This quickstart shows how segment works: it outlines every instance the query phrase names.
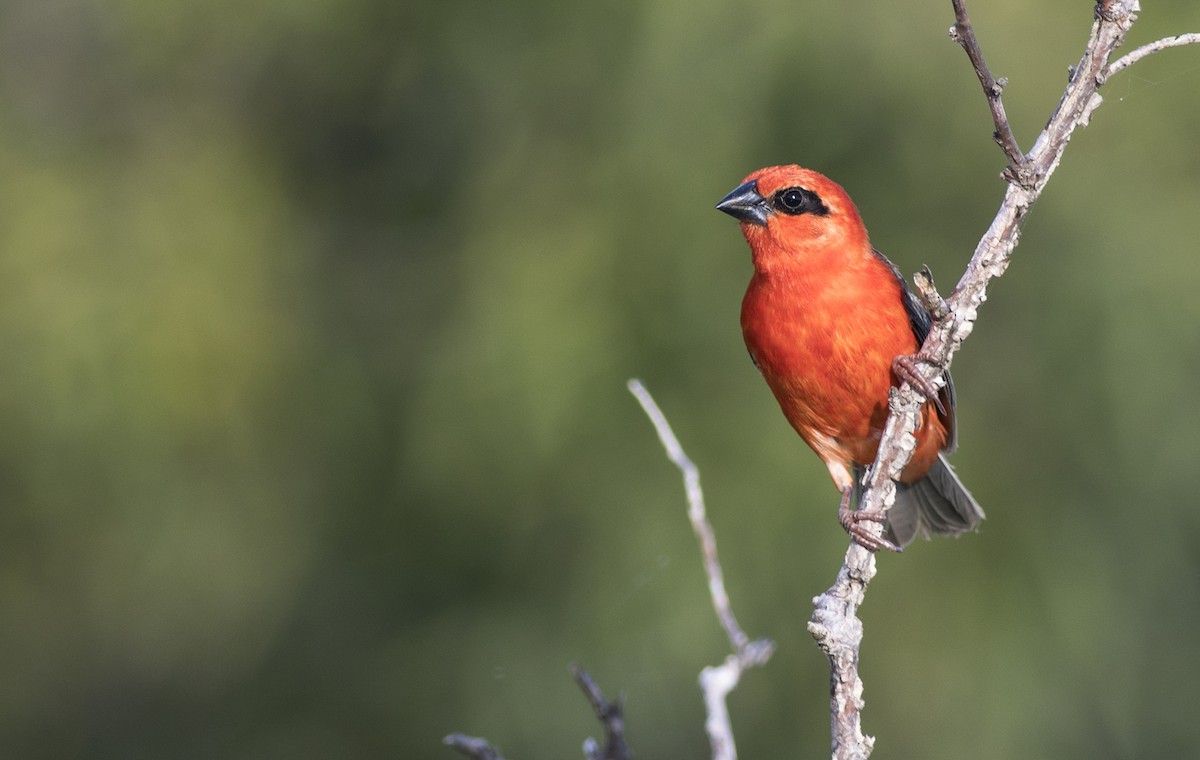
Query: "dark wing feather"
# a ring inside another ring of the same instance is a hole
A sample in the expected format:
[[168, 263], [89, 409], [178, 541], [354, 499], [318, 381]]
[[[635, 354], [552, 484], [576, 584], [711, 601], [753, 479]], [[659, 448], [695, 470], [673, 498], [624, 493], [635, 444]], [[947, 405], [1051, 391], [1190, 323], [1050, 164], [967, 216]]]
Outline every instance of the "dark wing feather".
[[[932, 318], [918, 297], [912, 292], [898, 267], [879, 251], [872, 247], [872, 253], [888, 267], [900, 285], [902, 302], [918, 345], [922, 345], [929, 333], [932, 326]], [[947, 370], [944, 374], [945, 382], [938, 395], [944, 413], [939, 411], [939, 416], [947, 432], [946, 444], [941, 451], [947, 454], [953, 453], [957, 445], [955, 410], [956, 396], [951, 374]]]

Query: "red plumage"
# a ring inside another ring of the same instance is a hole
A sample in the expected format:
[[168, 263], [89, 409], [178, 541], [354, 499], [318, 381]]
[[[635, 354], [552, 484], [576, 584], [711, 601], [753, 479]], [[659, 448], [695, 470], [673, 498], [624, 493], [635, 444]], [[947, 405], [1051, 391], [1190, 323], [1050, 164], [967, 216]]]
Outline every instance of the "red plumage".
[[[846, 529], [868, 548], [897, 547], [874, 539], [857, 524], [880, 516], [848, 509], [863, 468], [874, 461], [887, 415], [889, 388], [899, 384], [895, 359], [915, 355], [929, 328], [929, 315], [907, 289], [896, 267], [872, 247], [858, 211], [842, 187], [817, 172], [792, 165], [766, 168], [753, 173], [717, 206], [738, 219], [752, 253], [754, 273], [742, 304], [741, 322], [747, 348], [793, 428], [824, 462], [843, 497], [839, 513]], [[976, 527], [984, 514], [950, 469], [943, 456], [955, 446], [954, 391], [947, 374], [938, 400], [923, 405], [913, 458], [902, 472], [897, 500], [888, 517], [891, 540], [902, 546], [919, 534], [957, 534]]]

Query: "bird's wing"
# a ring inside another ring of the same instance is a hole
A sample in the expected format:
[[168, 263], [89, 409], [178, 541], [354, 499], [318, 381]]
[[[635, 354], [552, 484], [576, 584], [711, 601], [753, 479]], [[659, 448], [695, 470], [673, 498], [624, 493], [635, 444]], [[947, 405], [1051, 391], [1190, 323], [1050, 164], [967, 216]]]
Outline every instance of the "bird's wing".
[[[932, 317], [918, 297], [912, 292], [898, 267], [877, 249], [872, 248], [872, 252], [881, 262], [885, 264], [896, 278], [900, 286], [902, 302], [913, 332], [919, 345], [923, 344], [932, 326]], [[944, 374], [945, 382], [938, 395], [944, 413], [938, 412], [947, 432], [947, 437], [943, 452], [947, 454], [952, 453], [957, 445], [955, 413], [956, 396], [951, 373], [947, 370]]]

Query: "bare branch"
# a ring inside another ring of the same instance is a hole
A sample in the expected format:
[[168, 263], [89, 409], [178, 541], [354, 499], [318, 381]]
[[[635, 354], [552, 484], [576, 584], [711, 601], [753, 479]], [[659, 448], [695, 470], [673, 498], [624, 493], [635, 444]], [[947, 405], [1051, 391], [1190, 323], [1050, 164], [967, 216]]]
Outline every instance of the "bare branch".
[[1107, 67], [1102, 75], [1100, 84], [1104, 83], [1110, 77], [1147, 56], [1169, 48], [1194, 44], [1200, 44], [1200, 33], [1189, 33], [1165, 38], [1142, 46], [1125, 55]]
[[[971, 332], [990, 279], [1003, 275], [1020, 235], [1020, 222], [1041, 193], [1059, 163], [1074, 130], [1086, 124], [1102, 100], [1096, 90], [1117, 65], [1127, 66], [1153, 50], [1140, 54], [1138, 50], [1111, 66], [1107, 63], [1136, 19], [1138, 0], [1101, 0], [1096, 9], [1090, 37], [1080, 63], [1071, 69], [1071, 79], [1055, 111], [1027, 156], [1016, 163], [1019, 175], [1006, 174], [1008, 184], [1003, 202], [988, 230], [981, 239], [963, 275], [950, 297], [942, 302], [928, 277], [918, 277], [918, 291], [936, 319], [919, 353], [931, 361], [917, 365], [926, 378], [931, 381], [944, 370]], [[831, 719], [834, 760], [863, 760], [869, 756], [875, 741], [861, 732], [862, 685], [857, 668], [863, 626], [856, 613], [876, 568], [874, 555], [852, 542], [833, 586], [814, 601], [815, 609], [809, 629], [831, 662]], [[895, 480], [912, 455], [922, 399], [906, 382], [891, 393], [888, 418], [875, 461], [863, 482], [866, 489], [859, 508], [871, 511], [886, 510], [895, 500]], [[1003, 111], [999, 107], [999, 91], [989, 86], [990, 74], [969, 42], [974, 39], [961, 0], [952, 0], [957, 21], [953, 35], [966, 49], [992, 104], [998, 139], [1012, 162], [1018, 154], [1015, 143], [1002, 139]], [[1164, 43], [1157, 49], [1194, 42], [1185, 34], [1178, 43]]]
[[736, 760], [736, 749], [726, 703], [727, 696], [737, 685], [743, 672], [749, 668], [765, 664], [773, 653], [774, 643], [766, 639], [751, 641], [736, 621], [724, 584], [722, 568], [718, 557], [714, 530], [708, 520], [697, 468], [684, 451], [662, 412], [643, 384], [638, 379], [630, 379], [627, 385], [651, 421], [669, 458], [682, 472], [689, 506], [688, 515], [700, 546], [714, 610], [734, 651], [720, 666], [705, 667], [699, 679], [706, 706], [706, 727], [715, 760]]
[[[715, 760], [736, 760], [736, 750], [726, 700], [746, 669], [766, 664], [774, 651], [774, 643], [768, 640], [750, 640], [736, 621], [726, 592], [713, 529], [707, 518], [698, 469], [686, 454], [657, 404], [641, 382], [635, 379], [628, 382], [628, 386], [653, 424], [670, 459], [682, 472], [689, 506], [688, 514], [701, 548], [706, 576], [714, 609], [734, 651], [721, 665], [704, 668], [699, 679], [706, 706], [706, 727]], [[588, 738], [582, 746], [586, 760], [628, 760], [632, 755], [624, 740], [623, 706], [621, 700], [609, 702], [587, 672], [573, 663], [571, 672], [605, 729], [605, 745], [602, 750], [595, 738]], [[476, 760], [505, 760], [485, 739], [453, 734], [444, 738], [445, 744]]]
[[830, 661], [831, 725], [832, 753], [834, 760], [865, 760], [873, 750], [874, 738], [862, 734], [860, 713], [863, 706], [863, 684], [858, 674], [859, 651], [863, 635], [863, 626], [856, 613], [863, 600], [866, 588], [876, 571], [875, 556], [856, 542], [851, 542], [842, 566], [832, 587], [814, 600], [814, 612], [807, 629]]
[[986, 64], [965, 7], [964, 0], [952, 0], [957, 22], [949, 28], [949, 36], [963, 48], [971, 62], [987, 99], [995, 127], [993, 137], [1004, 152], [1010, 163], [1010, 173], [1014, 180], [1020, 176], [1020, 172], [1026, 160], [1024, 153], [1020, 149], [1007, 118], [1001, 97], [1002, 90], [1007, 85], [1007, 78], [995, 79]]

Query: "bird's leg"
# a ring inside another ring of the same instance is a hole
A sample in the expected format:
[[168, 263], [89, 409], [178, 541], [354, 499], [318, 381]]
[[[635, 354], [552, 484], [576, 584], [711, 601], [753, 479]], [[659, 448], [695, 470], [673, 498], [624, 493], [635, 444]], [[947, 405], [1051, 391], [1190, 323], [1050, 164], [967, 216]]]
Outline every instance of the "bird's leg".
[[932, 401], [943, 416], [947, 413], [939, 397], [937, 384], [923, 376], [918, 368], [918, 364], [922, 362], [933, 364], [938, 364], [932, 357], [919, 350], [916, 354], [904, 354], [896, 356], [892, 363], [892, 371], [902, 382], [906, 382], [921, 394], [928, 401]]
[[866, 521], [885, 523], [887, 519], [886, 512], [874, 510], [851, 510], [852, 490], [843, 491], [838, 513], [839, 522], [852, 539], [872, 553], [881, 549], [885, 549], [899, 553], [902, 549], [881, 535], [877, 536], [867, 529], [862, 523]]
[[881, 536], [874, 535], [863, 522], [887, 523], [886, 511], [876, 510], [851, 509], [855, 487], [854, 477], [846, 463], [834, 460], [825, 462], [834, 482], [842, 496], [838, 511], [838, 519], [844, 530], [858, 543], [869, 551], [873, 552], [883, 549], [900, 552], [901, 548]]

